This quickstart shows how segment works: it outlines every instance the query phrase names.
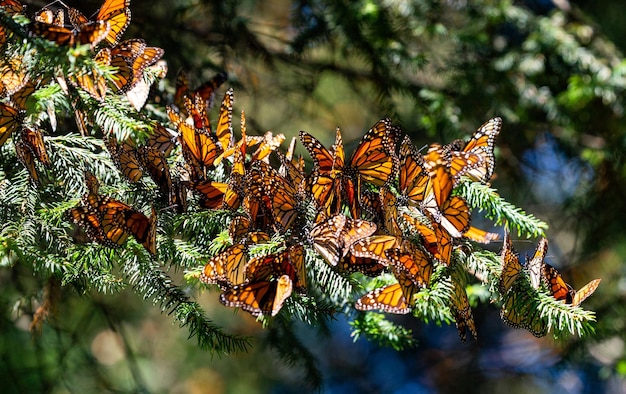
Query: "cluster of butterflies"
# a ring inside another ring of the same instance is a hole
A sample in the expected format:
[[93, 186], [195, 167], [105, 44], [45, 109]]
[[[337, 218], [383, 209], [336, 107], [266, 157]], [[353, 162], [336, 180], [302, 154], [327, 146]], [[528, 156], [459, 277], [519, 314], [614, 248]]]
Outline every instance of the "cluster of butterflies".
[[[414, 309], [418, 292], [429, 285], [436, 265], [452, 266], [454, 249], [467, 240], [487, 244], [499, 236], [471, 226], [471, 211], [465, 199], [452, 191], [462, 180], [489, 183], [495, 169], [494, 144], [503, 124], [499, 117], [485, 122], [467, 141], [457, 140], [445, 145], [433, 144], [422, 154], [390, 119], [381, 119], [363, 136], [351, 156], [347, 159], [340, 130], [336, 130], [334, 145], [328, 148], [309, 133], [301, 131], [298, 139], [312, 158], [313, 168], [306, 172], [304, 158], [293, 156], [297, 140], [293, 138], [286, 153], [278, 149], [286, 138], [281, 134], [247, 135], [245, 113], [241, 112], [239, 141], [233, 131], [233, 89], [225, 93], [215, 124], [208, 118], [215, 91], [227, 78], [223, 73], [195, 89], [189, 89], [186, 73], [178, 73], [174, 103], [166, 108], [175, 136], [162, 123], [154, 122], [148, 138], [142, 145], [131, 139], [118, 141], [111, 132], [105, 134], [105, 145], [113, 161], [128, 182], [139, 182], [147, 175], [158, 188], [161, 206], [180, 214], [188, 210], [188, 192], [193, 193], [197, 208], [230, 211], [229, 236], [232, 244], [208, 260], [199, 274], [201, 282], [221, 287], [220, 302], [227, 306], [241, 308], [256, 316], [275, 316], [294, 292], [306, 295], [313, 254], [342, 274], [361, 273], [372, 278], [388, 272], [395, 278], [394, 283], [368, 292], [356, 301], [355, 308], [407, 315]], [[95, 67], [87, 73], [56, 79], [69, 92], [78, 87], [100, 102], [110, 91], [129, 94], [143, 83], [143, 72], [164, 54], [160, 48], [148, 47], [142, 39], [119, 41], [130, 21], [129, 0], [106, 0], [92, 21], [72, 8], [41, 9], [27, 27], [31, 36], [41, 37], [60, 45], [91, 45]], [[108, 247], [122, 247], [131, 236], [152, 255], [157, 255], [157, 216], [155, 207], [149, 217], [121, 201], [99, 194], [99, 181], [88, 171], [85, 177], [87, 192], [77, 206], [67, 211], [67, 219], [78, 226], [90, 240]], [[2, 65], [1, 94], [10, 101], [0, 104], [0, 146], [13, 134], [17, 154], [37, 183], [36, 161], [49, 165], [41, 130], [23, 124], [25, 99], [44, 82], [26, 76], [19, 59], [4, 60]], [[502, 318], [511, 325], [530, 329], [535, 335], [542, 333], [539, 314], [513, 308], [524, 294], [518, 287], [518, 275], [523, 270], [507, 236], [503, 253], [503, 271], [500, 290], [505, 297]], [[540, 259], [536, 254], [529, 264], [533, 288], [545, 281], [554, 296], [576, 306], [596, 288], [597, 281], [574, 293], [555, 270], [543, 262], [547, 240]], [[454, 287], [450, 305], [462, 340], [468, 329], [475, 338], [476, 330], [464, 283], [454, 275], [450, 275]], [[9, 15], [24, 14], [23, 6], [16, 0], [0, 0], [0, 8]], [[253, 249], [277, 239], [283, 240], [278, 252], [257, 256]], [[102, 77], [99, 67], [115, 66], [118, 70], [113, 80]], [[0, 38], [5, 41], [8, 34], [4, 28]], [[64, 26], [66, 13], [72, 26]]]
[[[0, 97], [4, 100], [0, 105], [0, 147], [10, 136], [14, 135], [17, 156], [27, 169], [33, 181], [38, 182], [35, 159], [45, 165], [49, 164], [45, 155], [40, 152], [45, 149], [42, 140], [42, 131], [36, 126], [23, 124], [28, 110], [27, 100], [35, 91], [53, 83], [58, 84], [67, 95], [71, 97], [78, 127], [83, 135], [89, 134], [89, 126], [94, 123], [81, 108], [87, 106], [80, 103], [81, 97], [78, 93], [78, 89], [86, 92], [93, 98], [101, 102], [109, 92], [118, 95], [125, 94], [130, 103], [138, 110], [144, 105], [149, 93], [149, 86], [144, 79], [145, 69], [150, 68], [157, 72], [160, 68], [154, 64], [162, 57], [164, 51], [160, 48], [148, 46], [143, 38], [135, 38], [119, 42], [130, 22], [130, 0], [106, 0], [92, 20], [86, 17], [78, 10], [64, 5], [54, 10], [48, 5], [35, 13], [26, 28], [29, 36], [43, 38], [61, 46], [91, 45], [94, 64], [93, 68], [71, 75], [65, 75], [60, 69], [53, 79], [30, 74], [23, 55], [15, 56], [1, 56], [0, 61]], [[17, 0], [0, 0], [0, 10], [9, 16], [25, 15], [25, 7]], [[0, 28], [0, 45], [6, 50], [7, 38], [13, 35], [4, 25]], [[48, 114], [52, 127], [56, 129], [56, 118], [53, 111]], [[110, 68], [115, 70], [112, 77], [106, 77], [101, 70]]]
[[[233, 91], [228, 89], [223, 99], [215, 127], [211, 127], [206, 101], [198, 94], [184, 95], [182, 109], [175, 105], [168, 107], [168, 116], [178, 131], [183, 163], [178, 166], [178, 180], [162, 183], [172, 205], [187, 200], [172, 192], [192, 191], [197, 195], [199, 207], [235, 212], [228, 231], [233, 244], [209, 260], [202, 271], [200, 280], [208, 284], [217, 284], [222, 290], [220, 301], [227, 306], [239, 307], [255, 315], [275, 316], [293, 290], [306, 291], [307, 271], [304, 255], [314, 251], [339, 272], [346, 273], [358, 272], [374, 277], [389, 270], [396, 278], [398, 283], [369, 292], [356, 302], [356, 309], [408, 314], [414, 305], [414, 295], [429, 284], [435, 264], [449, 265], [456, 240], [464, 238], [487, 243], [498, 236], [470, 226], [470, 210], [464, 198], [451, 193], [463, 176], [475, 181], [488, 182], [494, 169], [493, 143], [501, 128], [501, 118], [492, 119], [480, 127], [468, 141], [456, 141], [447, 145], [432, 145], [423, 156], [406, 136], [396, 152], [401, 130], [388, 119], [379, 120], [364, 136], [347, 162], [340, 131], [336, 131], [335, 143], [329, 150], [310, 134], [301, 131], [299, 139], [311, 156], [314, 166], [310, 174], [305, 171], [303, 157], [294, 158], [295, 138], [286, 153], [276, 150], [284, 140], [284, 135], [247, 136], [245, 114], [241, 115], [241, 140], [235, 141], [232, 124]], [[475, 331], [464, 287], [459, 284], [459, 301], [451, 304], [461, 325]], [[269, 242], [277, 233], [284, 241], [284, 251], [250, 259], [250, 250], [259, 244]], [[121, 165], [122, 173], [129, 173], [131, 167]], [[226, 179], [218, 179], [217, 173], [228, 173]], [[178, 210], [184, 211], [186, 206], [177, 205]]]
[[503, 247], [501, 253], [502, 271], [497, 288], [504, 298], [501, 312], [501, 318], [512, 327], [526, 329], [536, 336], [541, 337], [546, 335], [548, 330], [548, 324], [542, 316], [540, 311], [533, 302], [533, 296], [527, 286], [524, 286], [524, 280], [521, 273], [526, 271], [526, 276], [530, 278], [531, 289], [535, 291], [540, 288], [542, 283], [546, 286], [548, 293], [558, 301], [562, 301], [573, 306], [577, 306], [594, 293], [600, 283], [601, 279], [592, 280], [578, 291], [574, 290], [571, 285], [565, 282], [557, 269], [544, 261], [548, 248], [548, 241], [545, 237], [540, 239], [532, 258], [528, 259], [523, 267], [520, 262], [519, 257], [512, 245], [509, 233], [505, 231]]

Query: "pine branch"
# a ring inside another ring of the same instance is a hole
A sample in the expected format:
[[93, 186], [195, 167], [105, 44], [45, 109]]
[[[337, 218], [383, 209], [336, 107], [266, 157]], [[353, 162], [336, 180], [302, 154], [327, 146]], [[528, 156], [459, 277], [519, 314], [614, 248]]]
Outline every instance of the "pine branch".
[[452, 323], [454, 319], [449, 308], [449, 301], [453, 294], [453, 285], [450, 277], [446, 273], [448, 269], [440, 264], [433, 273], [430, 285], [426, 288], [421, 289], [415, 296], [415, 304], [413, 314], [428, 324], [430, 321]]
[[364, 313], [359, 313], [350, 323], [352, 330], [351, 335], [356, 343], [359, 338], [364, 337], [379, 344], [381, 346], [388, 346], [398, 351], [417, 346], [417, 341], [413, 338], [411, 330], [407, 329], [388, 320], [386, 316], [381, 313], [368, 312]]
[[188, 296], [172, 282], [171, 278], [161, 271], [158, 265], [148, 257], [141, 247], [137, 247], [138, 254], [134, 254], [130, 249], [124, 250], [120, 255], [118, 261], [124, 261], [122, 269], [126, 276], [137, 292], [143, 295], [144, 299], [152, 299], [154, 303], [158, 303], [164, 312], [173, 313], [176, 320], [180, 321], [181, 327], [189, 326], [190, 336], [197, 335], [199, 345], [202, 349], [220, 353], [230, 353], [236, 351], [245, 351], [249, 345], [248, 340], [224, 333], [206, 317], [198, 304], [189, 300]]
[[215, 325], [212, 321], [205, 317], [205, 313], [197, 303], [193, 302], [183, 302], [176, 307], [174, 311], [174, 319], [180, 322], [180, 327], [188, 327], [190, 333], [189, 338], [197, 336], [198, 340], [198, 344], [201, 349], [212, 352], [217, 354], [221, 353], [244, 352], [248, 351], [250, 344], [249, 339], [236, 336], [224, 333], [219, 326]]
[[484, 211], [487, 218], [494, 221], [496, 225], [504, 225], [506, 222], [510, 228], [516, 228], [519, 236], [534, 237], [543, 236], [545, 231], [548, 227], [548, 224], [536, 218], [531, 214], [527, 214], [521, 209], [514, 206], [499, 196], [496, 190], [486, 185], [476, 182], [472, 182], [464, 181], [458, 187], [458, 193], [466, 198], [470, 207]]
[[59, 181], [55, 183], [64, 189], [63, 195], [78, 197], [87, 191], [84, 180], [84, 173], [87, 168], [99, 179], [103, 182], [119, 182], [120, 178], [119, 172], [106, 153], [102, 140], [97, 138], [87, 136], [83, 137], [76, 134], [66, 134], [66, 135], [46, 137], [46, 144], [50, 147], [49, 152], [51, 162], [56, 164], [51, 171]]
[[351, 306], [354, 295], [354, 287], [358, 284], [351, 276], [345, 277], [337, 272], [316, 253], [307, 251], [306, 256], [305, 265], [307, 272], [309, 284], [308, 286], [312, 296], [316, 299], [332, 304], [339, 310], [348, 310]]

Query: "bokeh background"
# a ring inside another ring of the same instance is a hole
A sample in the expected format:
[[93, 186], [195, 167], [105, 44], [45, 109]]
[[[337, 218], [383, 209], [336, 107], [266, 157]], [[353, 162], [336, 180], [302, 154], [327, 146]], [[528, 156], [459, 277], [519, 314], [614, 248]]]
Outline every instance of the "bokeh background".
[[[352, 393], [571, 393], [626, 392], [625, 308], [626, 204], [626, 120], [624, 116], [626, 5], [613, 1], [466, 1], [460, 0], [362, 1], [175, 1], [131, 2], [132, 22], [125, 37], [144, 37], [150, 45], [163, 47], [169, 71], [165, 80], [158, 82], [153, 98], [160, 106], [171, 102], [177, 69], [186, 68], [196, 86], [224, 70], [236, 94], [235, 113], [245, 108], [249, 133], [280, 132], [290, 138], [305, 129], [330, 146], [337, 126], [341, 127], [345, 141], [354, 143], [380, 118], [390, 116], [419, 146], [466, 137], [491, 116], [501, 116], [505, 123], [496, 144], [497, 166], [492, 185], [509, 201], [547, 222], [550, 245], [547, 261], [560, 269], [566, 280], [578, 289], [593, 278], [602, 278], [601, 286], [583, 306], [597, 312], [596, 334], [557, 342], [507, 327], [500, 321], [498, 308], [473, 298], [479, 340], [460, 343], [455, 326], [423, 323], [405, 316], [390, 319], [413, 330], [418, 346], [401, 352], [352, 337], [347, 318], [338, 314], [323, 332], [299, 322], [297, 334], [316, 358], [308, 361], [319, 370], [323, 392]], [[33, 314], [45, 283], [27, 267], [0, 262], [0, 379], [3, 392], [291, 393], [312, 390], [303, 363], [288, 364], [267, 345], [268, 334], [250, 315], [222, 307], [215, 293], [189, 285], [184, 289], [199, 300], [210, 318], [230, 333], [250, 336], [253, 346], [248, 353], [216, 354], [200, 350], [194, 338], [157, 307], [128, 290], [118, 294], [83, 293], [64, 287], [58, 295], [57, 310], [38, 336], [27, 331]], [[99, 8], [101, 1], [66, 1], [88, 15]], [[513, 239], [519, 255], [531, 254], [537, 240]], [[184, 284], [183, 272], [168, 272], [178, 284]], [[31, 2], [30, 11], [44, 7], [45, 2]], [[495, 243], [487, 247], [496, 252], [502, 244]]]

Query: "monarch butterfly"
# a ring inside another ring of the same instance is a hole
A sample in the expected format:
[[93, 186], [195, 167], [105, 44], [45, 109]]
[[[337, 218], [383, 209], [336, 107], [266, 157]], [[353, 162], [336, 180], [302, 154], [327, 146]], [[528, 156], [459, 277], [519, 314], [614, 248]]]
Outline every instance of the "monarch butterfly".
[[34, 17], [36, 21], [57, 26], [63, 27], [65, 23], [65, 11], [62, 9], [57, 9], [56, 12], [50, 9], [51, 8], [44, 7], [36, 13]]
[[169, 166], [163, 152], [150, 146], [140, 146], [136, 151], [137, 158], [143, 170], [149, 174], [151, 178], [165, 196], [169, 196], [172, 191], [172, 181]]
[[381, 235], [375, 235], [360, 239], [353, 243], [349, 248], [349, 253], [339, 262], [338, 267], [342, 270], [350, 273], [355, 272], [359, 272], [372, 277], [379, 275], [389, 263], [384, 250], [398, 246], [396, 237]]
[[133, 89], [139, 82], [143, 80], [143, 75], [144, 71], [147, 67], [151, 66], [157, 62], [163, 56], [164, 52], [163, 48], [155, 47], [150, 47], [146, 46], [141, 52], [137, 54], [132, 64], [132, 82], [126, 91]]
[[429, 169], [429, 180], [426, 187], [425, 196], [422, 206], [423, 210], [427, 213], [449, 233], [454, 238], [460, 238], [469, 229], [471, 220], [470, 211], [465, 199], [460, 196], [450, 196], [453, 188], [453, 181], [441, 149], [428, 151], [427, 160], [427, 166]]
[[335, 143], [330, 153], [317, 139], [304, 131], [300, 131], [300, 139], [314, 161], [314, 167], [310, 182], [312, 193], [319, 207], [326, 210], [327, 214], [334, 214], [340, 211], [344, 197], [354, 218], [360, 217], [361, 182], [365, 181], [380, 187], [384, 184], [394, 175], [397, 168], [397, 159], [395, 155], [395, 142], [398, 131], [389, 119], [383, 119], [375, 124], [362, 139], [346, 165], [343, 145], [340, 130], [336, 130]]
[[[410, 242], [404, 241], [401, 249], [396, 248], [384, 250], [385, 255], [389, 261], [392, 271], [400, 283], [410, 282], [419, 288], [428, 286], [433, 270], [433, 264], [427, 255]], [[411, 296], [406, 298], [411, 301]]]
[[427, 216], [431, 218], [431, 223], [435, 236], [437, 240], [438, 249], [435, 255], [436, 258], [446, 265], [450, 264], [452, 253], [454, 247], [453, 238], [451, 234], [441, 225], [437, 222], [427, 213], [426, 217]]
[[310, 237], [317, 252], [332, 266], [337, 266], [339, 260], [347, 254], [351, 245], [360, 239], [373, 234], [376, 230], [376, 224], [358, 219], [349, 219], [345, 215], [339, 214], [319, 223], [311, 230]]
[[39, 176], [36, 169], [33, 151], [25, 144], [23, 140], [20, 140], [14, 143], [15, 147], [16, 155], [18, 159], [27, 170], [31, 179], [35, 184], [39, 184]]
[[285, 139], [285, 136], [281, 133], [274, 136], [271, 131], [268, 131], [263, 135], [262, 140], [259, 144], [258, 148], [252, 153], [251, 158], [252, 161], [258, 160], [262, 160], [267, 161], [270, 153], [278, 148], [282, 143]]
[[398, 216], [398, 203], [397, 199], [387, 186], [382, 186], [379, 191], [379, 196], [381, 208], [382, 222], [384, 231], [393, 236], [401, 236], [402, 232], [397, 221]]
[[418, 233], [425, 249], [433, 255], [438, 260], [444, 264], [449, 266], [453, 247], [453, 243], [451, 235], [440, 225], [435, 220], [429, 220], [430, 217], [427, 212], [423, 221], [405, 213], [402, 216], [404, 222], [413, 230], [411, 231]]
[[245, 168], [243, 156], [240, 150], [236, 150], [234, 153], [233, 162], [230, 177], [223, 201], [222, 209], [227, 209], [234, 210], [239, 207], [246, 194], [245, 189]]
[[141, 242], [142, 246], [152, 255], [156, 255], [156, 241], [157, 221], [157, 217], [156, 210], [153, 205], [149, 222], [148, 233], [146, 236], [145, 240]]
[[234, 98], [234, 92], [232, 88], [229, 88], [226, 92], [222, 101], [219, 115], [216, 127], [215, 134], [224, 152], [229, 149], [234, 145], [234, 138], [232, 124], [232, 117]]
[[108, 60], [107, 66], [115, 68], [115, 72], [112, 79], [106, 81], [108, 85], [115, 93], [126, 93], [131, 89], [133, 82], [133, 70], [132, 65], [137, 56], [143, 51], [146, 45], [145, 41], [141, 39], [128, 39], [110, 48], [102, 48], [99, 52], [103, 53], [100, 58]]
[[21, 137], [23, 142], [30, 150], [33, 154], [35, 158], [45, 165], [49, 165], [50, 161], [44, 144], [43, 135], [40, 129], [32, 129], [28, 127], [22, 127]]
[[200, 277], [201, 281], [208, 284], [217, 284], [224, 290], [231, 287], [236, 284], [241, 284], [245, 282], [246, 278], [245, 273], [245, 269], [248, 259], [246, 246], [242, 244], [234, 244], [210, 259], [205, 266]]
[[473, 180], [485, 183], [489, 181], [493, 174], [495, 166], [495, 158], [494, 153], [495, 139], [500, 132], [502, 125], [502, 120], [499, 116], [489, 120], [479, 127], [472, 136], [469, 141], [465, 142], [461, 141], [455, 144], [449, 145], [453, 151], [459, 151], [472, 154], [477, 155], [481, 158], [480, 164], [468, 169], [464, 174]]
[[24, 87], [29, 80], [28, 76], [25, 70], [22, 66], [23, 56], [15, 56], [10, 59], [2, 59], [2, 66], [0, 69], [0, 96], [4, 97], [11, 96]]
[[[130, 0], [105, 0], [104, 4], [99, 9], [96, 16], [96, 20], [100, 22], [106, 22], [110, 25], [110, 29], [105, 38], [110, 45], [116, 44], [130, 23], [131, 14], [130, 9]], [[74, 8], [69, 8], [68, 15], [71, 23], [76, 29], [89, 21], [80, 11]]]
[[364, 214], [372, 221], [376, 223], [384, 223], [385, 219], [384, 220], [385, 215], [383, 212], [382, 201], [381, 203], [380, 193], [373, 190], [365, 189], [367, 190], [363, 190], [361, 197], [361, 207]]
[[252, 282], [274, 278], [284, 274], [288, 275], [291, 280], [296, 280], [296, 287], [301, 287], [298, 282], [296, 269], [292, 261], [292, 257], [296, 258], [303, 253], [302, 245], [294, 245], [279, 253], [274, 253], [251, 259], [246, 266], [245, 271], [246, 280]]
[[80, 227], [91, 241], [101, 244], [105, 244], [106, 242], [100, 221], [100, 215], [94, 210], [84, 206], [78, 206], [67, 210], [65, 215], [67, 219]]
[[377, 261], [384, 266], [388, 266], [389, 264], [385, 251], [399, 246], [398, 240], [395, 236], [383, 235], [372, 235], [360, 239], [353, 243], [349, 246], [350, 252], [357, 257], [373, 259]]
[[250, 219], [245, 216], [240, 215], [232, 219], [229, 228], [229, 235], [233, 242], [247, 244], [252, 243], [256, 244], [270, 242], [270, 235], [264, 232], [256, 231], [252, 228]]
[[240, 123], [241, 139], [228, 149], [224, 150], [215, 160], [214, 164], [218, 165], [224, 158], [233, 156], [233, 173], [243, 176], [245, 172], [245, 159], [247, 152], [248, 144], [253, 145], [252, 137], [247, 136], [245, 114], [242, 109], [241, 114]]
[[100, 51], [110, 51], [110, 62], [108, 65], [118, 68], [114, 76], [116, 80], [109, 82], [115, 90], [121, 93], [127, 93], [133, 89], [138, 83], [143, 81], [143, 73], [146, 67], [150, 66], [158, 61], [164, 53], [163, 49], [155, 47], [148, 47], [146, 43], [143, 39], [128, 39], [110, 48], [105, 48]]
[[37, 83], [29, 79], [22, 87], [10, 96], [11, 103], [15, 106], [23, 110], [27, 108], [27, 101], [31, 96], [33, 92], [37, 89]]
[[547, 333], [547, 324], [542, 316], [540, 311], [536, 306], [532, 294], [527, 291], [529, 289], [522, 287], [518, 281], [505, 296], [505, 299], [500, 312], [501, 317], [505, 323], [514, 328], [523, 328], [527, 330], [537, 337], [544, 337]]
[[255, 227], [266, 229], [274, 225], [272, 200], [276, 193], [279, 174], [268, 164], [260, 161], [254, 161], [245, 178], [245, 189], [244, 206]]
[[285, 231], [291, 228], [293, 224], [298, 218], [299, 214], [298, 207], [298, 201], [302, 199], [295, 187], [290, 181], [279, 175], [276, 175], [275, 193], [272, 197], [272, 210], [275, 220], [275, 224], [279, 227], [281, 231]]
[[294, 246], [281, 253], [272, 254], [250, 260], [246, 267], [246, 284], [236, 285], [220, 294], [220, 302], [227, 306], [234, 307], [240, 307], [255, 316], [263, 314], [274, 316], [279, 312], [284, 302], [291, 294], [294, 287], [293, 281], [296, 280], [296, 287], [302, 286], [290, 259], [302, 251], [299, 246]]
[[307, 275], [305, 263], [304, 247], [301, 245], [293, 245], [288, 250], [290, 262], [295, 270], [297, 279], [296, 284], [296, 290], [306, 291], [307, 285]]
[[[0, 7], [7, 15], [11, 16], [25, 13], [24, 12], [24, 7], [19, 1], [15, 0], [0, 0]], [[4, 46], [7, 38], [7, 31], [4, 26], [0, 26], [0, 47]]]
[[[278, 171], [280, 175], [287, 179], [292, 185], [298, 189], [298, 192], [304, 192], [306, 182], [306, 175], [304, 171], [304, 162], [301, 156], [298, 160], [294, 160], [283, 154], [280, 151], [276, 150], [274, 152], [280, 161], [281, 165]], [[295, 136], [290, 145], [290, 148], [295, 145]]]
[[243, 240], [250, 230], [250, 221], [247, 217], [243, 215], [239, 215], [231, 219], [231, 221], [229, 225], [229, 229], [228, 233], [233, 243], [239, 243]]
[[268, 131], [262, 136], [254, 136], [246, 135], [243, 125], [245, 122], [245, 116], [242, 110], [242, 136], [241, 140], [228, 149], [224, 151], [218, 160], [218, 164], [224, 157], [228, 157], [234, 154], [235, 150], [241, 151], [243, 157], [245, 157], [248, 148], [257, 145], [259, 145], [255, 151], [250, 155], [250, 162], [253, 163], [257, 161], [269, 162], [269, 155], [278, 148], [285, 138], [284, 134], [277, 134], [275, 137], [272, 132]]
[[377, 277], [384, 271], [386, 266], [384, 265], [377, 259], [365, 257], [358, 257], [349, 250], [343, 258], [339, 261], [337, 266], [339, 270], [348, 273], [360, 272], [364, 275], [371, 277]]
[[102, 228], [107, 239], [119, 247], [125, 242], [130, 234], [140, 243], [144, 245], [151, 235], [153, 224], [151, 220], [144, 214], [134, 210], [126, 204], [108, 197], [102, 197], [98, 209], [102, 215]]
[[18, 159], [24, 166], [27, 170], [31, 179], [35, 184], [39, 184], [39, 176], [36, 169], [35, 158], [45, 165], [51, 164], [43, 141], [43, 135], [39, 129], [31, 129], [27, 127], [23, 127], [20, 134], [20, 140], [15, 143], [16, 154]]
[[[79, 86], [97, 100], [102, 101], [106, 95], [107, 89], [107, 81], [99, 72], [97, 67], [94, 67], [87, 72], [79, 73], [71, 77], [70, 80], [75, 86]], [[106, 48], [97, 52], [94, 58], [95, 63], [101, 66], [108, 66], [111, 62], [111, 52]]]
[[224, 203], [224, 196], [229, 184], [205, 180], [202, 181], [186, 183], [189, 188], [193, 189], [201, 195], [199, 202], [199, 206], [210, 209], [218, 209], [222, 207]]
[[286, 299], [291, 295], [293, 288], [293, 283], [291, 278], [287, 275], [283, 275], [276, 279], [265, 280], [237, 285], [236, 285], [220, 294], [220, 302], [226, 306], [231, 307], [239, 307], [255, 316], [264, 315], [276, 316], [282, 307]]
[[85, 171], [84, 178], [88, 193], [86, 194], [90, 195], [94, 195], [97, 196], [99, 192], [99, 189], [100, 185], [98, 179], [89, 171]]
[[420, 153], [416, 151], [408, 136], [405, 137], [400, 148], [399, 157], [400, 163], [398, 185], [401, 196], [400, 201], [403, 205], [410, 204], [417, 206], [423, 200], [429, 178], [429, 174], [424, 167], [424, 160]]
[[143, 170], [138, 158], [134, 144], [128, 139], [119, 144], [116, 139], [115, 135], [109, 132], [109, 136], [105, 140], [105, 145], [110, 154], [113, 161], [125, 178], [134, 183], [139, 181], [143, 175]]
[[479, 243], [487, 244], [494, 240], [496, 240], [500, 237], [497, 233], [493, 233], [471, 226], [470, 226], [467, 231], [463, 233], [463, 237]]
[[185, 160], [191, 169], [191, 176], [193, 181], [197, 181], [206, 178], [206, 171], [214, 165], [215, 158], [223, 152], [210, 133], [195, 128], [182, 120], [179, 114], [174, 111], [173, 107], [168, 107], [167, 111], [170, 118], [180, 133], [179, 138]]
[[73, 30], [63, 27], [41, 22], [34, 20], [29, 25], [29, 31], [31, 35], [38, 36], [62, 46], [70, 46], [90, 44], [92, 48], [96, 46], [107, 37], [111, 29], [110, 24], [104, 21], [87, 22], [79, 25]]
[[177, 179], [172, 181], [172, 188], [168, 199], [169, 207], [173, 208], [177, 213], [182, 213], [186, 212], [187, 208], [187, 190], [183, 183]]
[[172, 134], [159, 122], [155, 122], [149, 134], [148, 139], [147, 145], [155, 148], [163, 152], [164, 156], [168, 157], [175, 146]]
[[391, 285], [376, 289], [366, 294], [356, 301], [355, 308], [362, 311], [368, 311], [377, 309], [387, 313], [400, 314], [408, 314], [411, 310], [404, 295], [402, 287], [399, 283], [396, 283]]
[[459, 335], [462, 341], [465, 342], [466, 338], [466, 330], [469, 329], [474, 339], [477, 339], [477, 333], [475, 323], [465, 288], [455, 269], [451, 275], [453, 286], [453, 293], [451, 299], [451, 308], [453, 311]]
[[535, 289], [539, 288], [541, 284], [543, 268], [545, 257], [547, 253], [548, 247], [548, 240], [545, 238], [540, 238], [537, 247], [533, 256], [529, 261], [527, 257], [526, 265], [527, 269], [528, 269], [532, 287]]
[[133, 210], [129, 205], [106, 196], [98, 195], [99, 183], [94, 175], [87, 171], [84, 178], [89, 192], [82, 197], [82, 204], [68, 210], [67, 217], [84, 229], [91, 240], [109, 247], [118, 247], [125, 243], [130, 234], [151, 253], [155, 254], [156, 220], [156, 215], [153, 208], [153, 215], [150, 219], [140, 212]]
[[21, 125], [23, 121], [24, 117], [24, 113], [21, 109], [17, 109], [10, 105], [4, 103], [0, 103], [0, 146], [2, 146], [7, 140]]
[[588, 283], [579, 290], [578, 291], [574, 290], [571, 286], [562, 279], [561, 275], [557, 269], [546, 263], [543, 264], [543, 277], [548, 287], [550, 294], [557, 300], [565, 300], [565, 303], [573, 306], [577, 306], [594, 293], [602, 279], [595, 279]]
[[503, 246], [501, 254], [502, 271], [499, 278], [498, 289], [501, 295], [505, 295], [517, 280], [522, 269], [519, 258], [512, 245], [509, 231], [505, 228], [504, 235]]
[[226, 73], [218, 73], [212, 78], [195, 89], [190, 91], [187, 73], [182, 69], [178, 71], [176, 82], [176, 88], [174, 98], [174, 104], [179, 110], [183, 110], [184, 97], [198, 95], [206, 102], [209, 109], [212, 105], [213, 98], [216, 90], [226, 81], [228, 77]]

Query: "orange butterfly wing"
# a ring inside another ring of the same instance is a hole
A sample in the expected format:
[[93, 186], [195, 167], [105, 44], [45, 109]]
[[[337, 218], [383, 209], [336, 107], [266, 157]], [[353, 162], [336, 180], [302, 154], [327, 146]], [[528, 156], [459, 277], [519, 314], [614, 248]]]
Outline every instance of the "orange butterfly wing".
[[208, 284], [218, 284], [221, 288], [226, 289], [234, 285], [244, 283], [246, 279], [245, 274], [245, 266], [248, 260], [245, 245], [241, 244], [236, 244], [229, 247], [209, 260], [205, 266], [200, 277], [201, 281]]
[[424, 167], [424, 161], [420, 153], [416, 152], [408, 136], [406, 136], [400, 148], [399, 188], [401, 195], [406, 199], [409, 204], [418, 205], [424, 198], [426, 188], [429, 178], [428, 173]]
[[9, 105], [8, 104], [0, 103], [0, 146], [2, 146], [6, 141], [21, 125], [23, 121], [24, 116], [24, 112]]
[[489, 181], [493, 174], [495, 167], [495, 158], [494, 153], [495, 139], [500, 132], [502, 125], [502, 119], [498, 117], [491, 119], [483, 124], [478, 129], [464, 145], [461, 152], [469, 153], [473, 155], [477, 155], [481, 159], [478, 165], [471, 166], [464, 174], [473, 180], [485, 183]]
[[498, 289], [501, 295], [505, 295], [517, 280], [522, 269], [519, 257], [513, 248], [509, 231], [505, 229], [502, 252], [501, 250], [501, 257], [502, 271], [499, 278]]
[[108, 22], [110, 25], [110, 30], [105, 39], [112, 46], [118, 42], [128, 26], [129, 26], [131, 17], [130, 7], [130, 0], [105, 0], [104, 4], [100, 8], [96, 16], [97, 20]]
[[282, 307], [285, 300], [291, 295], [293, 288], [293, 283], [291, 279], [288, 275], [283, 275], [275, 280], [268, 280], [249, 283], [241, 285], [236, 285], [220, 294], [220, 302], [229, 307], [238, 307], [249, 312], [254, 316], [265, 315], [276, 316]]
[[357, 310], [365, 311], [378, 310], [388, 313], [399, 314], [408, 314], [411, 310], [407, 303], [400, 284], [396, 283], [388, 286], [376, 289], [366, 294], [356, 301], [355, 306]]
[[542, 271], [542, 276], [548, 287], [549, 293], [557, 300], [565, 300], [566, 303], [571, 304], [573, 296], [575, 292], [570, 285], [565, 282], [557, 269], [546, 263], [544, 263]]

